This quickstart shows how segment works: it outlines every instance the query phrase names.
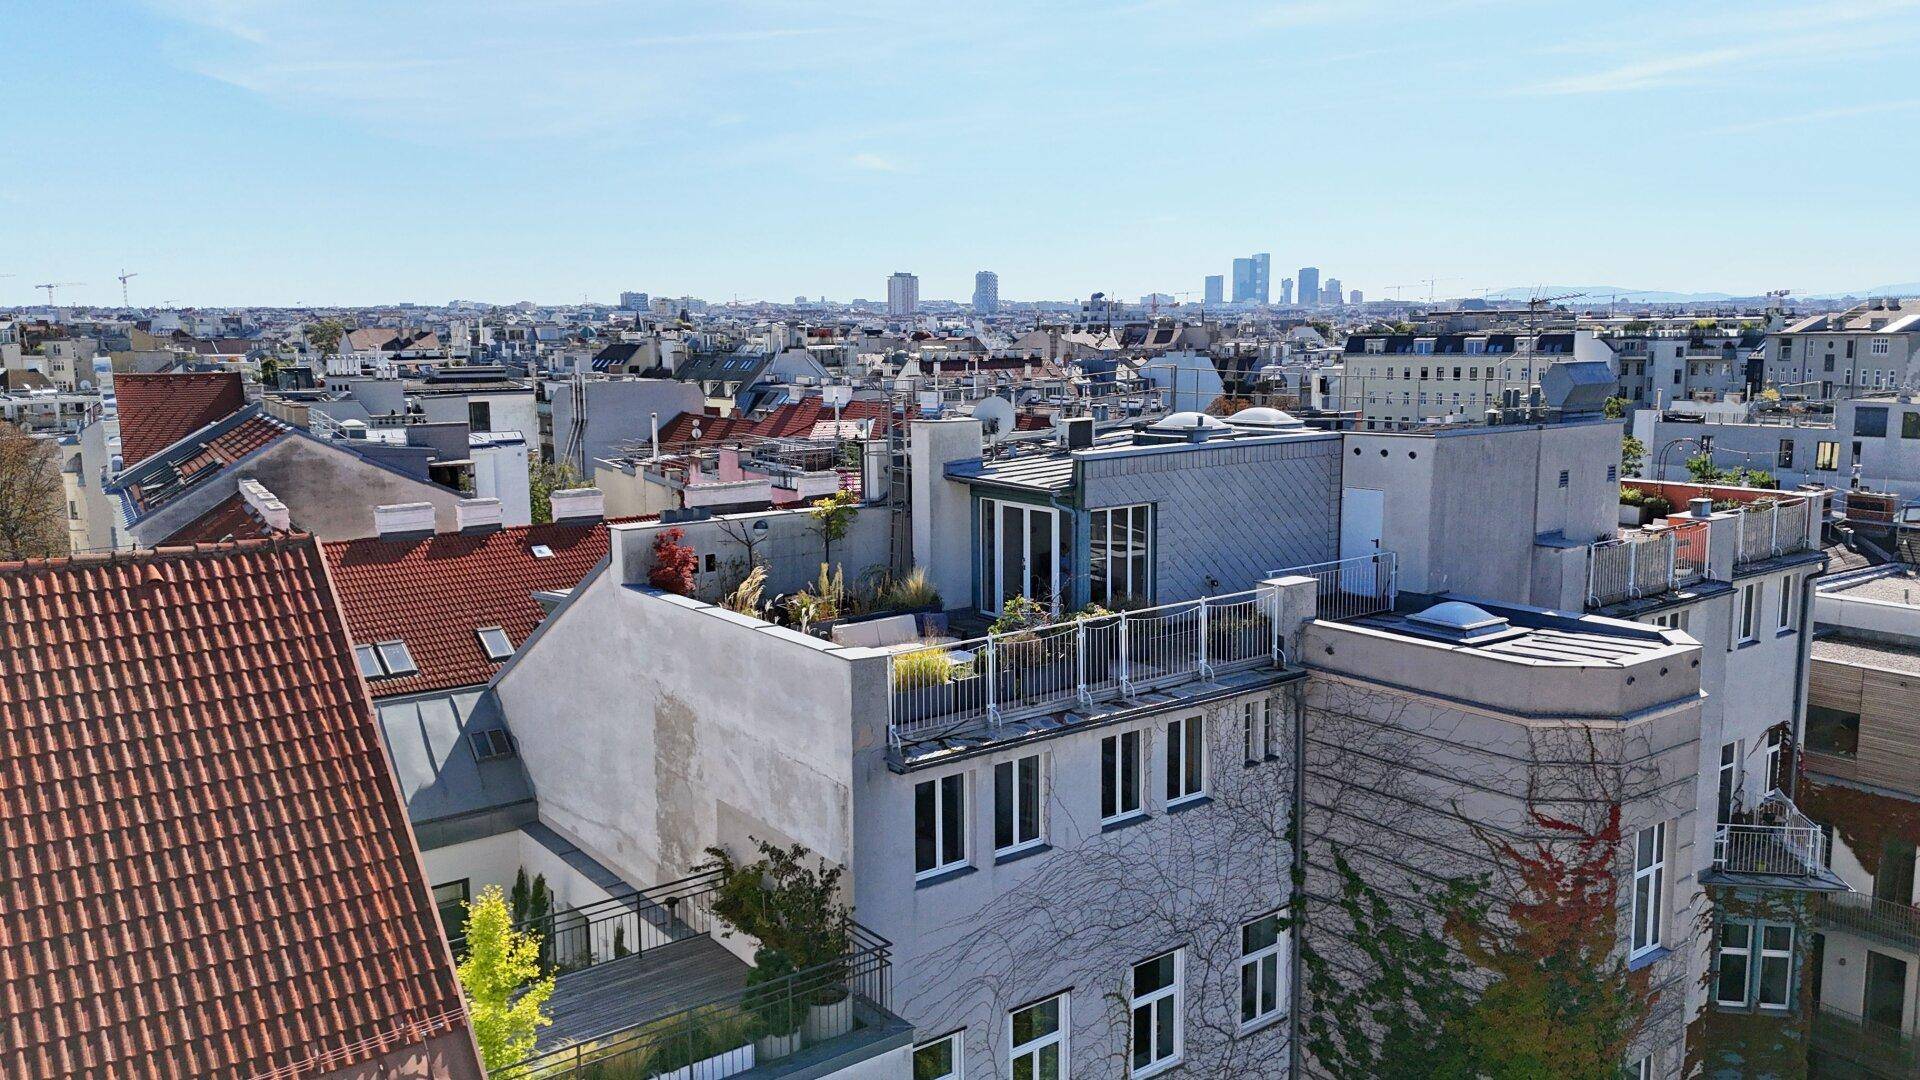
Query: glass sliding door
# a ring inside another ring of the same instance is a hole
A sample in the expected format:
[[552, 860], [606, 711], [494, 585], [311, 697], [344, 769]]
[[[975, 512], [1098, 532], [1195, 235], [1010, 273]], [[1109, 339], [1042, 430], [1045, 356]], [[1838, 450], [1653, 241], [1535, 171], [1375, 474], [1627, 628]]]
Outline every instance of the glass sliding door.
[[1059, 513], [1049, 508], [996, 500], [981, 500], [981, 531], [982, 611], [998, 615], [1011, 598], [1023, 596], [1057, 609], [1059, 605], [1061, 539]]
[[1090, 601], [1106, 607], [1143, 606], [1151, 602], [1152, 589], [1149, 577], [1151, 565], [1150, 504], [1098, 509], [1089, 512], [1089, 561]]

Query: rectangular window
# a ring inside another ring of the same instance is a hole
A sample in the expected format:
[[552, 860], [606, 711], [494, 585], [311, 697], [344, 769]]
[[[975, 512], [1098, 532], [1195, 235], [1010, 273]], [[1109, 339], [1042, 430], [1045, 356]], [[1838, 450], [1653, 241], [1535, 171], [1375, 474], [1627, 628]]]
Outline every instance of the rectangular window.
[[1764, 923], [1760, 927], [1761, 940], [1757, 1003], [1763, 1009], [1785, 1009], [1789, 1007], [1794, 931], [1793, 925]]
[[1108, 823], [1130, 817], [1141, 813], [1141, 755], [1142, 733], [1137, 730], [1103, 738], [1101, 747], [1102, 823]]
[[994, 824], [996, 853], [1006, 853], [1037, 845], [1042, 839], [1043, 800], [1040, 755], [1030, 755], [1011, 762], [1003, 762], [995, 765], [995, 807]]
[[1786, 632], [1794, 628], [1794, 608], [1798, 591], [1795, 578], [1790, 576], [1782, 579], [1780, 583], [1780, 595], [1777, 607], [1778, 615], [1777, 631]]
[[377, 646], [382, 664], [389, 675], [404, 675], [416, 673], [417, 668], [404, 641], [395, 640], [379, 643]]
[[1204, 796], [1205, 759], [1204, 718], [1196, 716], [1170, 722], [1167, 729], [1166, 799], [1169, 806]]
[[1010, 1071], [1014, 1080], [1068, 1080], [1067, 1038], [1069, 1005], [1068, 995], [1063, 993], [1010, 1013]]
[[458, 881], [432, 886], [433, 898], [444, 930], [449, 938], [463, 936], [468, 913], [468, 905], [470, 898], [469, 879], [462, 879]]
[[1659, 947], [1663, 939], [1665, 823], [1658, 823], [1640, 830], [1635, 837], [1635, 856], [1631, 916], [1632, 937], [1631, 948], [1633, 956], [1643, 955]]
[[1135, 965], [1132, 970], [1132, 1076], [1148, 1076], [1177, 1062], [1182, 1052], [1181, 980], [1182, 950], [1176, 950]]
[[1266, 761], [1273, 756], [1273, 751], [1267, 699], [1257, 698], [1243, 703], [1244, 746], [1245, 761], [1250, 764]]
[[1768, 731], [1764, 745], [1763, 768], [1763, 786], [1769, 791], [1780, 789], [1785, 737], [1784, 731], [1777, 727]]
[[966, 864], [966, 779], [963, 773], [918, 783], [915, 788], [916, 876], [924, 876], [940, 873]]
[[1793, 468], [1794, 448], [1793, 440], [1787, 438], [1781, 438], [1779, 444], [1776, 459], [1777, 468], [1785, 470]]
[[1716, 980], [1716, 1003], [1729, 1006], [1745, 1006], [1748, 1001], [1748, 990], [1751, 979], [1751, 939], [1753, 927], [1750, 923], [1729, 921], [1723, 923], [1720, 931], [1718, 972]]
[[1920, 439], [1920, 412], [1902, 412], [1901, 435], [1902, 439]]
[[1089, 516], [1089, 563], [1090, 601], [1108, 608], [1118, 608], [1148, 601], [1151, 595], [1149, 575], [1151, 565], [1150, 504], [1096, 509]]
[[502, 661], [512, 656], [513, 647], [506, 633], [499, 627], [481, 627], [476, 632], [480, 643], [488, 659], [492, 661]]
[[1623, 1070], [1623, 1080], [1655, 1080], [1654, 1067], [1654, 1057], [1651, 1053], [1644, 1056]]
[[1858, 437], [1884, 437], [1887, 432], [1887, 422], [1888, 410], [1883, 407], [1857, 407], [1854, 414], [1854, 435]]
[[1760, 582], [1756, 581], [1742, 586], [1735, 594], [1735, 617], [1734, 621], [1735, 645], [1751, 642], [1757, 639], [1758, 611], [1760, 600]]
[[1879, 356], [1890, 355], [1891, 347], [1890, 338], [1880, 337], [1872, 340], [1870, 344], [1870, 355]]
[[1809, 704], [1807, 712], [1806, 729], [1806, 749], [1815, 752], [1851, 758], [1856, 756], [1858, 748], [1860, 723], [1859, 713], [1818, 705]]
[[912, 1059], [912, 1080], [963, 1080], [962, 1032], [956, 1032], [914, 1048]]
[[1241, 1028], [1246, 1029], [1271, 1020], [1280, 1013], [1286, 936], [1279, 926], [1279, 916], [1276, 912], [1254, 920], [1242, 926], [1242, 955], [1239, 963], [1241, 998]]
[[1722, 745], [1718, 775], [1718, 822], [1723, 824], [1731, 822], [1734, 809], [1740, 795], [1739, 770], [1741, 755], [1741, 744], [1737, 741]]
[[377, 650], [371, 645], [355, 645], [354, 650], [360, 673], [367, 679], [379, 678], [387, 673], [381, 663]]

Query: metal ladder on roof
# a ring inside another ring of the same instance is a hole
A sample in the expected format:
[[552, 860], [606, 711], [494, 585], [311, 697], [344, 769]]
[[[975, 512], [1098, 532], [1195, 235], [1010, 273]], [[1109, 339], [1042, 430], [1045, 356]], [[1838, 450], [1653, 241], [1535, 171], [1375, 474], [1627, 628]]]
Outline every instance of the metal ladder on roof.
[[889, 511], [889, 568], [897, 578], [909, 573], [912, 557], [910, 499], [911, 470], [909, 457], [906, 397], [910, 391], [896, 391], [890, 395], [887, 436], [888, 471], [887, 504]]

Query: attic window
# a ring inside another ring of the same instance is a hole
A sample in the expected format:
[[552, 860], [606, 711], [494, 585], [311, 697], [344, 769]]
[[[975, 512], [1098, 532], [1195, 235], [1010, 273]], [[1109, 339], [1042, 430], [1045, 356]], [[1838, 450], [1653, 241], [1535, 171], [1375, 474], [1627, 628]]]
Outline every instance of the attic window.
[[553, 551], [548, 545], [542, 544], [535, 544], [530, 546], [530, 552], [533, 557], [544, 559], [553, 557]]
[[354, 649], [360, 672], [364, 678], [370, 679], [382, 677], [387, 673], [381, 663], [378, 653], [372, 645], [355, 645]]
[[514, 652], [512, 644], [502, 628], [494, 626], [477, 628], [476, 633], [480, 643], [489, 660], [496, 661], [506, 660]]
[[511, 736], [505, 730], [496, 728], [471, 732], [469, 737], [471, 749], [477, 761], [487, 761], [510, 756], [515, 752]]
[[394, 676], [413, 674], [418, 670], [404, 641], [395, 640], [378, 643], [379, 658], [387, 675]]

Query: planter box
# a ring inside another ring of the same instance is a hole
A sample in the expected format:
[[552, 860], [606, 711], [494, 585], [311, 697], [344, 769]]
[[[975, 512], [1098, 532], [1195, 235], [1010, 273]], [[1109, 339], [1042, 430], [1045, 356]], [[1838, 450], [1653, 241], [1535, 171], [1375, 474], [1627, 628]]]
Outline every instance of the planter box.
[[808, 1044], [816, 1044], [844, 1035], [853, 1028], [853, 1001], [850, 995], [832, 1004], [815, 1004], [809, 1006], [806, 1024], [806, 1036]]
[[1620, 503], [1618, 521], [1621, 526], [1636, 527], [1646, 524], [1652, 517], [1649, 507]]
[[798, 1029], [785, 1035], [766, 1035], [757, 1039], [753, 1047], [757, 1062], [770, 1062], [779, 1060], [799, 1052], [804, 1045], [802, 1032]]
[[748, 1044], [659, 1075], [657, 1080], [722, 1080], [753, 1068], [756, 1063], [756, 1046]]

